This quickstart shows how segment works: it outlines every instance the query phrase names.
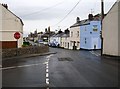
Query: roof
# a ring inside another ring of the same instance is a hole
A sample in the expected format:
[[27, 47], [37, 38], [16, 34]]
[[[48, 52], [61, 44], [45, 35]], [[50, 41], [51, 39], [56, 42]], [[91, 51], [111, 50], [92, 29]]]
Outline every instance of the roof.
[[77, 22], [71, 26], [70, 27], [70, 28], [75, 27], [81, 26], [79, 25], [82, 23], [79, 22]]
[[42, 37], [46, 37], [53, 36], [55, 33], [51, 31], [49, 34], [49, 32], [45, 33], [43, 33]]
[[65, 33], [61, 33], [59, 34], [55, 34], [52, 36], [50, 37], [63, 37], [61, 36]]
[[74, 27], [83, 26], [81, 25], [86, 25], [90, 24], [90, 20], [86, 19], [84, 20], [82, 20], [78, 23], [73, 24], [70, 28]]
[[0, 5], [10, 12], [12, 14], [19, 19], [22, 24], [23, 26], [24, 24], [21, 18], [14, 14], [13, 12], [6, 8], [0, 3]]
[[101, 20], [101, 16], [102, 15], [98, 14], [94, 16], [93, 20], [89, 20], [89, 19], [82, 20], [78, 22], [77, 22], [71, 26], [70, 27], [70, 28], [75, 27], [76, 27], [84, 25], [89, 25], [90, 23], [90, 21], [100, 21]]
[[105, 16], [107, 16], [113, 8], [115, 5], [118, 5], [116, 4], [120, 2], [119, 0], [117, 0], [110, 9]]
[[65, 33], [61, 36], [64, 37], [69, 37], [69, 34], [65, 34]]

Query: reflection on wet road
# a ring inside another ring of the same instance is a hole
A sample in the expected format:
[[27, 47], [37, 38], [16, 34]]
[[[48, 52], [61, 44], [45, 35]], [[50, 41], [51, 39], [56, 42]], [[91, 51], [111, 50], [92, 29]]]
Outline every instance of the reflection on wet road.
[[3, 62], [3, 69], [2, 67], [3, 74], [3, 87], [49, 87], [47, 88], [52, 87], [114, 87], [118, 86], [118, 62], [110, 58], [102, 57], [99, 55], [99, 51], [91, 52], [82, 50], [80, 51], [67, 50], [63, 49], [54, 48], [50, 48], [50, 51], [55, 52], [57, 52], [57, 54], [48, 55], [44, 56], [31, 57], [31, 58], [18, 59], [8, 60]]

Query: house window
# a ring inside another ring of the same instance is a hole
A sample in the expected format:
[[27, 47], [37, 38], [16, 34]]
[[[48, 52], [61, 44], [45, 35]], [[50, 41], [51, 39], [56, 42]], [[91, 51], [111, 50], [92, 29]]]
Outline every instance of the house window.
[[77, 37], [79, 37], [79, 31], [77, 31]]
[[65, 48], [66, 46], [66, 41], [65, 43]]
[[72, 42], [70, 42], [70, 46], [72, 46]]
[[71, 37], [73, 37], [73, 32], [71, 32]]
[[85, 37], [85, 39], [85, 45], [87, 42]]
[[77, 42], [77, 47], [79, 47], [80, 42]]
[[93, 25], [93, 31], [96, 31], [94, 32], [98, 31], [97, 25]]

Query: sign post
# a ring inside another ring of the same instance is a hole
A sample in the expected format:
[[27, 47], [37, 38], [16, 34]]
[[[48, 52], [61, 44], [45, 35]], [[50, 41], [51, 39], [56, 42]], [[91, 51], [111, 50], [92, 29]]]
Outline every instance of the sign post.
[[17, 38], [17, 48], [16, 55], [18, 55], [18, 40], [20, 37], [20, 33], [19, 32], [15, 32], [14, 37], [16, 40]]

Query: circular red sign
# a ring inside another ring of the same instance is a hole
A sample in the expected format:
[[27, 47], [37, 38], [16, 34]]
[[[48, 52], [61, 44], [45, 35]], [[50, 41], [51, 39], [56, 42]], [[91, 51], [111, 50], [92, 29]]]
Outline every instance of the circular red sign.
[[19, 39], [20, 37], [20, 33], [18, 32], [17, 31], [14, 35], [15, 40], [16, 39]]

